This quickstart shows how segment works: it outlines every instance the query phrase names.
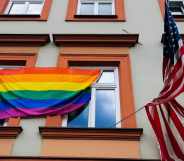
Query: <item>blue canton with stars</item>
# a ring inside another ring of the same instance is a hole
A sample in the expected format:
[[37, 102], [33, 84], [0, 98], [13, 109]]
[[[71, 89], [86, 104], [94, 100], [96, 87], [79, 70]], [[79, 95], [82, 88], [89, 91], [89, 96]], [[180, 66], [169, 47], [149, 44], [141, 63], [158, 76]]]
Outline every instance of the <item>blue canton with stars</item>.
[[163, 52], [164, 56], [169, 58], [172, 64], [174, 64], [174, 57], [178, 57], [177, 53], [179, 48], [179, 41], [181, 38], [179, 34], [179, 32], [176, 25], [174, 18], [172, 15], [172, 14], [168, 6], [168, 3], [167, 3], [165, 8], [164, 31], [164, 36], [163, 43], [164, 47], [163, 50], [164, 50]]

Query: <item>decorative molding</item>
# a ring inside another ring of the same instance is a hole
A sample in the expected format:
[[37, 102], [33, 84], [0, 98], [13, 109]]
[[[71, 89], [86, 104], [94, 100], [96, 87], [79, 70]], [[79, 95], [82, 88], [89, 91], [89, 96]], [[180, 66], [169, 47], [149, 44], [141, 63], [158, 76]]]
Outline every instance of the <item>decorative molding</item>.
[[17, 137], [22, 131], [22, 127], [17, 126], [17, 127], [6, 126], [2, 126], [1, 128], [0, 126], [0, 139], [13, 139]]
[[0, 161], [31, 161], [29, 160], [34, 161], [161, 161], [158, 159], [141, 159], [125, 158], [78, 158], [72, 157], [68, 158], [60, 157], [53, 157], [41, 156], [37, 157], [27, 156], [0, 156]]
[[8, 3], [8, 0], [0, 0], [0, 15], [3, 14], [6, 7]]
[[140, 140], [140, 138], [143, 132], [143, 129], [141, 128], [128, 128], [106, 129], [88, 128], [67, 128], [49, 127], [40, 127], [39, 129], [41, 136], [45, 139], [79, 139], [106, 140]]
[[50, 42], [50, 39], [49, 34], [0, 34], [0, 46], [42, 46]]
[[173, 15], [175, 20], [175, 21], [180, 22], [184, 22], [184, 15]]
[[20, 15], [22, 14], [18, 15], [14, 15], [4, 14], [0, 14], [0, 21], [47, 21], [43, 19], [41, 19], [40, 15]]
[[159, 4], [161, 13], [161, 14], [164, 18], [164, 11], [165, 5], [164, 7], [165, 3], [165, 0], [157, 0]]
[[11, 19], [16, 18], [38, 18], [41, 16], [39, 15], [33, 15], [35, 14], [31, 15], [21, 14], [16, 15], [15, 13], [15, 15], [5, 14], [1, 14], [0, 17], [7, 18], [13, 18]]
[[138, 43], [139, 34], [54, 34], [53, 36], [54, 42], [56, 45], [57, 46], [94, 46], [100, 46], [111, 47], [109, 46], [118, 47], [132, 47], [136, 45], [136, 43]]

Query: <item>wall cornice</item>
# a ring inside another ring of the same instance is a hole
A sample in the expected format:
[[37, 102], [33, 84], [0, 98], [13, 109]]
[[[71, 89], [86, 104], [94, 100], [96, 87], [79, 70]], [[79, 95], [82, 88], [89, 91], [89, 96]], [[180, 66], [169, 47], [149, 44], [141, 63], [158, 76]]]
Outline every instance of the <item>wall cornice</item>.
[[113, 128], [108, 129], [104, 129], [88, 128], [71, 128], [45, 127], [40, 127], [39, 130], [42, 137], [48, 139], [77, 139], [102, 140], [140, 140], [140, 138], [143, 132], [143, 129], [141, 128], [125, 128], [111, 129]]
[[4, 126], [0, 127], [0, 139], [15, 139], [22, 131], [22, 127], [15, 127], [7, 126]]
[[26, 156], [22, 157], [18, 156], [1, 156], [0, 159], [0, 161], [161, 161], [158, 159], [141, 159], [125, 158], [120, 159], [116, 158], [75, 158], [70, 157], [66, 158], [62, 157], [49, 157], [45, 156], [35, 157]]
[[49, 34], [0, 34], [0, 46], [42, 46], [50, 42]]
[[54, 42], [56, 45], [57, 46], [97, 46], [116, 47], [131, 47], [135, 46], [138, 42], [139, 34], [54, 34], [53, 37]]

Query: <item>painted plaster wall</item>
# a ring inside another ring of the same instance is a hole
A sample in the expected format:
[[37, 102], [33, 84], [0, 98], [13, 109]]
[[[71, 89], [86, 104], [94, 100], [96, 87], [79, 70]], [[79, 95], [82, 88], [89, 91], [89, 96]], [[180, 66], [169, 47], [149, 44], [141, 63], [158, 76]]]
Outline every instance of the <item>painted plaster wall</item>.
[[12, 155], [25, 155], [29, 156], [40, 155], [41, 151], [41, 137], [39, 133], [39, 126], [44, 126], [44, 119], [22, 119], [20, 125], [23, 129], [23, 131], [16, 140], [13, 147], [12, 151]]
[[[163, 31], [163, 24], [159, 6], [157, 0], [125, 0], [127, 22], [113, 22], [115, 23], [107, 22], [99, 23], [89, 22], [64, 22], [67, 10], [67, 0], [53, 0], [53, 2], [48, 22], [14, 22], [0, 21], [0, 34], [21, 33], [30, 34], [39, 33], [51, 33], [49, 34], [58, 33], [60, 34], [65, 33], [93, 33], [108, 34], [113, 33], [124, 34], [123, 28], [130, 33], [140, 33], [139, 42], [143, 45], [138, 45], [130, 50], [131, 59], [133, 83], [135, 99], [135, 104], [137, 109], [141, 107], [153, 98], [157, 96], [159, 91], [162, 87], [161, 70], [162, 50], [162, 46], [160, 42]], [[15, 155], [39, 155], [39, 149], [41, 146], [40, 136], [38, 134], [38, 126], [44, 125], [44, 119], [35, 119], [33, 120], [22, 120], [21, 124], [22, 124], [25, 132], [17, 139], [12, 153]], [[144, 128], [144, 134], [141, 141], [141, 158], [159, 158], [159, 152], [153, 134], [144, 111], [142, 111], [137, 114], [137, 123], [139, 128]], [[40, 48], [40, 49], [36, 66], [56, 66], [58, 57], [59, 49], [52, 44]], [[181, 32], [184, 32], [183, 23], [178, 23]]]

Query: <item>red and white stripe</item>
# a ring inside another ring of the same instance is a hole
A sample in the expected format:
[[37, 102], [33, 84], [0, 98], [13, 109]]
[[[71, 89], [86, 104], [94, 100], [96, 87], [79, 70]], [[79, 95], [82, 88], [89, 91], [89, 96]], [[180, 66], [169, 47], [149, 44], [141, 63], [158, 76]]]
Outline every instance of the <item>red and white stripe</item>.
[[162, 91], [160, 92], [159, 96], [150, 103], [145, 106], [146, 111], [148, 118], [150, 121], [152, 127], [156, 135], [160, 148], [161, 157], [162, 161], [184, 161], [184, 124], [183, 126], [184, 120], [184, 107], [181, 105], [176, 101], [176, 97], [180, 95], [184, 90], [184, 46], [182, 45], [179, 52], [180, 56], [175, 65], [173, 67], [170, 63], [169, 60], [165, 60], [165, 63], [163, 71], [164, 77], [164, 87]]

